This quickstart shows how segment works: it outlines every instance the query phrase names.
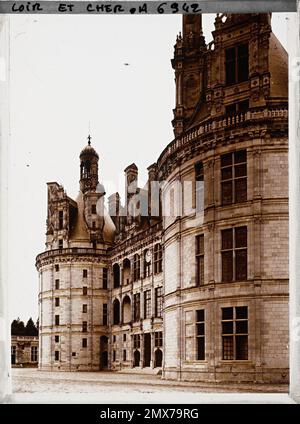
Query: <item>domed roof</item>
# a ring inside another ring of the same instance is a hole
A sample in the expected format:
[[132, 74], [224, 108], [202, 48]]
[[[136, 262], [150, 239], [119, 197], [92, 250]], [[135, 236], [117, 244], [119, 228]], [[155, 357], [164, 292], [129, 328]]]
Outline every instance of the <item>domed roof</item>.
[[80, 159], [83, 156], [94, 156], [98, 158], [99, 159], [98, 153], [96, 151], [91, 145], [91, 137], [89, 134], [88, 139], [88, 145], [82, 150], [80, 154]]

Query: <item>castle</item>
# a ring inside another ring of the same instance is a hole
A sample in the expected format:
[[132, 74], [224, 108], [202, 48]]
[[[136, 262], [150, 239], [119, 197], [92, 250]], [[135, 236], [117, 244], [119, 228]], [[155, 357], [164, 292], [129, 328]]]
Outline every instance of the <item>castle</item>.
[[43, 370], [90, 371], [147, 368], [161, 370], [162, 378], [169, 379], [220, 382], [258, 382], [279, 383], [288, 382], [288, 55], [272, 31], [270, 14], [221, 14], [216, 16], [212, 42], [207, 44], [202, 34], [202, 15], [183, 15], [183, 32], [177, 37], [172, 65], [175, 71], [176, 101], [173, 120], [174, 138], [165, 148], [156, 162], [148, 167], [148, 181], [145, 187], [138, 187], [138, 169], [134, 163], [125, 169], [125, 197], [123, 205], [118, 192], [108, 197], [108, 211], [105, 206], [105, 188], [99, 183], [98, 172], [99, 157], [90, 140], [80, 154], [80, 190], [76, 201], [68, 197], [63, 187], [55, 182], [48, 183], [48, 206], [46, 250], [37, 256], [36, 265], [39, 275], [39, 368]]

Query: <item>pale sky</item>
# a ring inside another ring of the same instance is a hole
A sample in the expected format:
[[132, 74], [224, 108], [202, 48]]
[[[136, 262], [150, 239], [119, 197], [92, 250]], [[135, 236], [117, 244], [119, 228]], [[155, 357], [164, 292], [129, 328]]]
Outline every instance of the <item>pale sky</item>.
[[[181, 16], [168, 15], [130, 16], [93, 16], [22, 15], [10, 17], [11, 44], [10, 53], [10, 108], [11, 138], [9, 158], [9, 269], [10, 319], [19, 317], [26, 321], [31, 315], [35, 321], [38, 316], [38, 279], [35, 263], [35, 256], [44, 250], [47, 207], [47, 181], [56, 181], [63, 185], [70, 197], [76, 197], [79, 187], [79, 153], [87, 143], [90, 122], [92, 142], [100, 157], [99, 165], [100, 179], [104, 184], [108, 195], [116, 191], [122, 192], [124, 188], [123, 169], [134, 161], [138, 167], [140, 187], [146, 182], [148, 166], [156, 161], [162, 150], [174, 138], [171, 123], [175, 97], [174, 75], [170, 61], [172, 57], [176, 36], [181, 29]], [[287, 15], [273, 14], [273, 31], [287, 49]], [[203, 20], [206, 42], [211, 40], [210, 32], [213, 28], [214, 15], [204, 15]]]

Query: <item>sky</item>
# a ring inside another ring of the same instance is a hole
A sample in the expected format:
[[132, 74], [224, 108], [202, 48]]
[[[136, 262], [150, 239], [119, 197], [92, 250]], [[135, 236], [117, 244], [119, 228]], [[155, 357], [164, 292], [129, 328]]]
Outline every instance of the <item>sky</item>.
[[[9, 236], [8, 257], [9, 314], [11, 320], [18, 317], [26, 321], [31, 317], [36, 320], [38, 316], [38, 276], [35, 266], [35, 256], [44, 251], [47, 207], [47, 182], [56, 181], [64, 186], [69, 196], [75, 198], [79, 189], [79, 153], [87, 143], [87, 135], [91, 133], [92, 143], [99, 155], [99, 174], [108, 195], [117, 191], [122, 195], [124, 188], [124, 169], [134, 161], [139, 169], [139, 185], [143, 186], [147, 179], [147, 167], [156, 161], [164, 147], [173, 139], [171, 120], [175, 101], [174, 73], [171, 65], [176, 37], [181, 29], [181, 16], [173, 15], [123, 16], [95, 16], [19, 15], [10, 17], [10, 125], [11, 135], [9, 153]], [[273, 31], [287, 49], [287, 15], [273, 14]], [[202, 20], [207, 43], [211, 40], [214, 15], [205, 15]]]

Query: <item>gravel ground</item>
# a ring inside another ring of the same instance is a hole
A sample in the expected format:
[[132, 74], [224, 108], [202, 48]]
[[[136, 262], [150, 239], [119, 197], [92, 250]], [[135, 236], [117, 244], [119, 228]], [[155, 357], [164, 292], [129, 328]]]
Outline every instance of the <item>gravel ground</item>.
[[8, 402], [27, 403], [57, 403], [61, 402], [76, 403], [80, 402], [87, 403], [145, 403], [149, 402], [156, 403], [162, 402], [177, 403], [215, 403], [220, 402], [241, 403], [281, 403], [292, 402], [287, 394], [288, 386], [255, 385], [234, 385], [235, 394], [225, 386], [227, 385], [206, 384], [190, 382], [164, 381], [158, 375], [101, 372], [46, 372], [35, 369], [12, 369], [12, 390], [14, 395]]

